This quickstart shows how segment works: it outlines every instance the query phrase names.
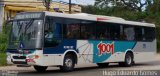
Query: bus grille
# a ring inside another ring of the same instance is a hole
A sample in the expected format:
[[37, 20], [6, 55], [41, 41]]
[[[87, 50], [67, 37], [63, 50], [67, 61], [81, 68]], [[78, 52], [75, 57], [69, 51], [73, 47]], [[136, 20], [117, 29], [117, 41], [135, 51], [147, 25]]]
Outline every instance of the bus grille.
[[26, 56], [13, 56], [14, 59], [26, 59]]
[[14, 64], [27, 64], [27, 62], [17, 61], [13, 61]]

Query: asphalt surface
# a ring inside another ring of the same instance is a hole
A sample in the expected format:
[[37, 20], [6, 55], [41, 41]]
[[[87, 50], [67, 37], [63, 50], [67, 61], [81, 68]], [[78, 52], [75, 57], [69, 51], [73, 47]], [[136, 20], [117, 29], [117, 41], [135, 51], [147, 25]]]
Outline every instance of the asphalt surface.
[[[131, 67], [121, 67], [117, 65], [119, 64], [115, 63], [111, 63], [108, 67], [104, 68], [100, 68], [95, 64], [88, 64], [78, 65], [76, 66], [74, 71], [70, 72], [64, 72], [60, 71], [58, 67], [49, 67], [46, 72], [40, 73], [36, 72], [33, 67], [18, 67], [14, 66], [0, 67], [0, 70], [2, 70], [2, 76], [5, 76], [5, 71], [7, 72], [8, 70], [12, 72], [9, 73], [14, 73], [7, 76], [109, 76], [107, 75], [113, 76], [107, 73], [111, 71], [138, 71], [138, 72], [142, 70], [147, 71], [145, 70], [151, 71], [151, 70], [155, 72], [156, 72], [156, 74], [152, 73], [153, 74], [149, 75], [148, 76], [155, 75], [160, 76], [160, 56], [156, 58], [157, 59], [151, 62], [142, 63], [138, 63], [134, 65]], [[142, 76], [146, 76], [147, 75], [140, 75]], [[132, 75], [135, 76], [137, 75]]]
[[76, 67], [74, 71], [70, 72], [62, 72], [58, 69], [60, 68], [54, 68], [56, 67], [50, 68], [45, 72], [43, 73], [37, 73], [37, 72], [33, 70], [31, 71], [20, 72], [19, 71], [18, 76], [106, 76], [102, 73], [105, 71], [109, 71], [124, 70], [131, 70], [129, 71], [138, 70], [136, 71], [141, 70], [159, 70], [160, 72], [160, 61], [156, 61], [154, 62], [139, 64], [137, 64], [131, 67], [120, 67], [116, 64], [113, 64], [109, 66], [106, 68], [100, 68], [95, 65], [90, 65], [86, 66], [86, 65], [84, 66], [83, 64], [83, 67]]

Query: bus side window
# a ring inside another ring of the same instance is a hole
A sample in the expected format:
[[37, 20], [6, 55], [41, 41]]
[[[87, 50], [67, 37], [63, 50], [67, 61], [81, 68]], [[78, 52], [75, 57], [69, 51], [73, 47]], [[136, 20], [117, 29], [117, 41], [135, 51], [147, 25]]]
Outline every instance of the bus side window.
[[96, 38], [99, 39], [110, 39], [108, 38], [109, 32], [109, 24], [107, 23], [102, 23], [98, 22], [97, 25], [99, 27], [95, 27], [96, 29]]
[[143, 39], [142, 32], [142, 28], [140, 27], [135, 27], [135, 37], [137, 41], [142, 41]]
[[94, 25], [90, 24], [82, 24], [81, 27], [81, 39], [95, 39], [95, 36], [93, 31], [94, 29]]
[[151, 27], [144, 27], [144, 36], [146, 40], [147, 41], [151, 41], [155, 39], [155, 29]]
[[142, 41], [145, 41], [146, 40], [145, 35], [145, 31], [143, 27], [142, 30]]
[[54, 47], [58, 45], [59, 45], [60, 41], [61, 43], [62, 35], [62, 24], [57, 21], [56, 18], [48, 17], [46, 18], [46, 22], [44, 30], [44, 46], [47, 47]]
[[111, 24], [110, 33], [111, 35], [110, 36], [111, 40], [116, 40], [120, 39], [120, 26], [117, 26], [120, 24]]
[[66, 35], [67, 33], [66, 38], [71, 39], [76, 39], [80, 38], [80, 25], [78, 24], [68, 24], [66, 27], [66, 33], [67, 31]]
[[51, 21], [52, 23], [52, 19], [48, 17], [46, 20], [46, 22], [44, 30], [44, 39], [45, 37], [44, 42], [44, 46], [47, 47], [51, 47], [51, 46], [53, 39], [53, 29]]
[[124, 35], [127, 37], [124, 39], [129, 40], [135, 40], [135, 34], [134, 27], [128, 27], [130, 26], [126, 27], [128, 26], [124, 27]]

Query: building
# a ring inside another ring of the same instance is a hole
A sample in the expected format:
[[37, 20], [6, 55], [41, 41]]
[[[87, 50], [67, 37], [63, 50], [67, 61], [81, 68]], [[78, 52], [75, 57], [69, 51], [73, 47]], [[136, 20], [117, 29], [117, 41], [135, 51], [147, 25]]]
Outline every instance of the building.
[[[44, 6], [43, 2], [41, 1], [43, 0], [0, 0], [0, 30], [1, 32], [2, 25], [4, 21], [5, 20], [9, 20], [15, 16], [16, 14], [17, 13], [22, 12], [37, 11], [45, 11], [46, 9]], [[50, 5], [50, 11], [57, 12], [68, 13], [69, 11], [69, 7], [68, 3], [62, 2], [52, 2]], [[81, 6], [76, 4], [72, 4], [72, 13], [80, 13], [81, 11]]]
[[4, 19], [3, 15], [4, 16], [3, 12], [4, 14], [4, 10], [3, 6], [4, 8], [3, 0], [0, 4], [0, 30], [1, 32], [3, 21], [3, 17]]

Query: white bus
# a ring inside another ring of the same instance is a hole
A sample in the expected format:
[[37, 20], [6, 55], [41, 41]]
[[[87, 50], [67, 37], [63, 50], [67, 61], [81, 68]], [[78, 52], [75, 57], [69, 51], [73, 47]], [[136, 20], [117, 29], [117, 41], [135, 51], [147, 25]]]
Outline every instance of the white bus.
[[105, 67], [109, 65], [109, 63], [119, 63], [120, 66], [124, 66], [128, 67], [133, 65], [133, 63], [144, 62], [150, 61], [154, 59], [154, 55], [156, 54], [156, 47], [155, 28], [154, 24], [138, 22], [130, 21], [125, 20], [121, 18], [106, 16], [95, 15], [80, 13], [82, 14], [68, 14], [48, 12], [23, 12], [25, 13], [20, 13], [16, 15], [14, 19], [8, 22], [7, 26], [12, 25], [11, 35], [10, 33], [9, 43], [7, 51], [7, 60], [8, 64], [14, 64], [20, 66], [34, 66], [35, 70], [39, 72], [46, 71], [47, 67], [51, 66], [60, 67], [61, 70], [66, 71], [70, 71], [74, 70], [75, 65], [89, 63], [94, 63], [101, 67]]

